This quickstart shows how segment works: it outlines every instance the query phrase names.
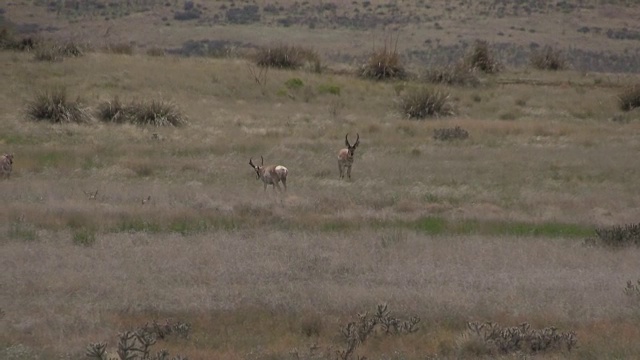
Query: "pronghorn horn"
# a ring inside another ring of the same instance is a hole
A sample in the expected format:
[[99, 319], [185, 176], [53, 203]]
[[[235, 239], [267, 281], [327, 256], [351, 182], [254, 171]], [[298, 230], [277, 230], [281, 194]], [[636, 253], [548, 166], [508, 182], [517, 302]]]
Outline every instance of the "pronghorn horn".
[[349, 145], [348, 136], [348, 132], [345, 136], [345, 143], [347, 147], [351, 147], [350, 143]]
[[264, 160], [262, 156], [261, 157], [261, 166], [265, 165], [264, 164]]
[[357, 138], [355, 144], [353, 145], [354, 147], [358, 146], [359, 142], [359, 135], [357, 132]]
[[255, 168], [255, 166], [252, 162], [252, 158], [251, 157], [249, 163], [252, 168]]

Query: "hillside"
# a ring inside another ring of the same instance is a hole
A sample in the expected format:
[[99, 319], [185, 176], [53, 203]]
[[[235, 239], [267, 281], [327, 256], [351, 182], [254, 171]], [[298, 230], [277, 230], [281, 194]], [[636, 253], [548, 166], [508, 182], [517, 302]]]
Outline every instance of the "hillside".
[[447, 63], [459, 57], [476, 39], [488, 41], [498, 48], [504, 63], [518, 67], [527, 64], [530, 51], [547, 45], [564, 50], [576, 70], [612, 72], [640, 72], [640, 27], [637, 20], [640, 16], [640, 5], [633, 1], [458, 1], [355, 1], [346, 3], [334, 1], [243, 1], [93, 0], [89, 1], [14, 1], [1, 6], [4, 18], [20, 32], [99, 46], [122, 43], [133, 44], [142, 51], [154, 47], [169, 49], [177, 53], [220, 55], [239, 50], [281, 43], [311, 46], [323, 55], [325, 61], [346, 64], [360, 60], [390, 37], [397, 40], [397, 47], [407, 62], [416, 66]]

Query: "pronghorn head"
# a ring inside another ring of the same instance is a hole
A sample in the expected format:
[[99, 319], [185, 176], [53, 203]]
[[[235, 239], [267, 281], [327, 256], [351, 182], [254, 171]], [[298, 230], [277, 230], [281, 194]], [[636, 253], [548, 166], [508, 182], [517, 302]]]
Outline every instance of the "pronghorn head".
[[12, 153], [10, 154], [3, 154], [4, 157], [8, 160], [9, 164], [13, 164], [13, 159], [14, 155]]
[[256, 172], [257, 176], [257, 180], [259, 180], [263, 171], [264, 164], [264, 160], [262, 156], [261, 157], [261, 164], [262, 165], [258, 166], [254, 164], [253, 165], [252, 158], [250, 158], [249, 164]]
[[351, 146], [348, 140], [348, 132], [345, 137], [345, 144], [347, 147], [348, 153], [351, 158], [354, 155], [355, 151], [355, 150], [359, 144], [359, 135], [357, 132], [357, 137], [356, 142], [352, 145]]

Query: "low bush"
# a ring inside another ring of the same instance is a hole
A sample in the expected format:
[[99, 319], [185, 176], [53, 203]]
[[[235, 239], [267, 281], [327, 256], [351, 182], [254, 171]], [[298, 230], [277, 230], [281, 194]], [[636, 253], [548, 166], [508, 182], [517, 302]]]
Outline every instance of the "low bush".
[[[90, 359], [94, 359], [101, 360], [105, 359], [136, 360], [148, 359], [153, 360], [170, 360], [168, 351], [163, 349], [152, 355], [152, 348], [160, 340], [164, 340], [176, 336], [182, 338], [188, 338], [191, 328], [191, 324], [180, 322], [171, 322], [167, 320], [164, 324], [160, 324], [154, 321], [134, 330], [122, 332], [118, 336], [117, 350], [112, 354], [108, 353], [107, 348], [107, 343], [92, 343], [88, 345], [85, 356]], [[178, 356], [171, 359], [186, 359], [186, 357]]]
[[434, 129], [434, 133], [433, 137], [434, 139], [443, 141], [462, 140], [469, 138], [469, 133], [465, 130], [458, 126], [454, 128], [450, 128]]
[[550, 70], [552, 71], [563, 70], [567, 68], [567, 62], [561, 51], [553, 48], [549, 46], [546, 46], [541, 49], [533, 51], [530, 57], [530, 62], [533, 67], [540, 70]]
[[263, 67], [270, 67], [284, 69], [298, 69], [308, 64], [312, 69], [321, 68], [319, 55], [313, 50], [299, 46], [279, 45], [278, 46], [266, 47], [259, 50], [256, 55], [256, 64]]
[[84, 55], [84, 51], [83, 47], [77, 44], [72, 42], [71, 42], [61, 44], [57, 43], [44, 43], [37, 47], [35, 51], [34, 59], [38, 61], [47, 61], [51, 62], [56, 61], [62, 61], [66, 57], [78, 57]]
[[399, 104], [403, 116], [410, 119], [423, 119], [429, 117], [436, 117], [453, 115], [453, 109], [449, 102], [449, 93], [445, 91], [427, 87], [420, 87], [406, 92], [400, 97]]
[[528, 323], [523, 323], [518, 326], [504, 327], [492, 322], [471, 322], [467, 324], [468, 330], [459, 343], [460, 356], [466, 357], [470, 355], [479, 356], [497, 356], [509, 354], [536, 354], [554, 351], [570, 351], [577, 345], [577, 338], [574, 331], [560, 332], [553, 326], [542, 329], [532, 329]]
[[83, 107], [79, 98], [74, 101], [69, 100], [65, 89], [61, 88], [54, 88], [56, 89], [42, 91], [36, 94], [35, 98], [27, 103], [26, 112], [28, 118], [35, 121], [47, 121], [53, 123], [87, 123], [91, 121], [91, 117], [89, 111]]
[[632, 86], [627, 87], [618, 97], [618, 104], [621, 110], [625, 111], [629, 111], [635, 108], [640, 107], [640, 83]]
[[115, 100], [102, 102], [98, 107], [97, 112], [97, 116], [100, 121], [118, 123], [128, 123], [138, 125], [167, 126], [174, 126], [179, 127], [187, 124], [187, 119], [175, 105], [167, 102], [154, 100], [149, 102], [132, 102], [128, 104], [124, 104], [117, 98], [113, 99]]
[[621, 226], [617, 225], [608, 227], [597, 228], [595, 231], [597, 237], [586, 239], [587, 243], [591, 244], [617, 248], [619, 247], [636, 246], [640, 246], [640, 223], [635, 224], [629, 224]]

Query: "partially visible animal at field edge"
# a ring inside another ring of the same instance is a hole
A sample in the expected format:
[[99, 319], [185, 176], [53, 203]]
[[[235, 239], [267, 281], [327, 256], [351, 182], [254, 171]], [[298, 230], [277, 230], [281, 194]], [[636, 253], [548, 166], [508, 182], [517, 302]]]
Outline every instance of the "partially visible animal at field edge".
[[10, 178], [11, 172], [12, 172], [12, 168], [14, 156], [13, 154], [3, 154], [0, 158], [0, 177], [7, 179]]
[[250, 158], [249, 165], [256, 171], [257, 179], [261, 179], [264, 184], [264, 189], [266, 192], [267, 185], [273, 185], [273, 188], [275, 191], [276, 187], [279, 191], [283, 191], [278, 183], [282, 182], [285, 191], [287, 190], [286, 179], [287, 181], [288, 169], [281, 165], [274, 165], [264, 166], [264, 160], [261, 155], [261, 165], [256, 165], [252, 162], [252, 158]]
[[340, 149], [338, 156], [338, 163], [339, 169], [340, 179], [344, 178], [344, 171], [346, 168], [347, 177], [351, 180], [351, 171], [354, 160], [354, 154], [356, 149], [359, 144], [359, 135], [357, 132], [357, 138], [355, 144], [351, 145], [348, 140], [348, 132], [345, 137], [345, 142], [346, 148]]

